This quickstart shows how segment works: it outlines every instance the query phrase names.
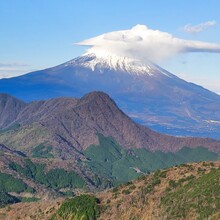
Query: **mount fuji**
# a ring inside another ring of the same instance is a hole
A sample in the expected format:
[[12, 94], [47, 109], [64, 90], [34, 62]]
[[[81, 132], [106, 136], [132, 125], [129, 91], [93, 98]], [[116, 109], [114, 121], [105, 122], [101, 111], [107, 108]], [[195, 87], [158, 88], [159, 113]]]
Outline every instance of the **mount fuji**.
[[96, 90], [108, 93], [116, 102], [123, 111], [138, 122], [142, 124], [150, 127], [157, 131], [174, 135], [187, 136], [197, 136], [210, 137], [219, 139], [220, 135], [220, 96], [202, 87], [192, 83], [187, 82], [170, 73], [157, 65], [149, 61], [142, 62], [138, 60], [127, 57], [113, 55], [110, 53], [102, 54], [89, 52], [83, 55], [63, 64], [43, 70], [33, 72], [20, 76], [12, 78], [0, 80], [0, 92], [10, 94], [26, 101], [30, 101], [65, 96], [80, 97], [89, 92]]

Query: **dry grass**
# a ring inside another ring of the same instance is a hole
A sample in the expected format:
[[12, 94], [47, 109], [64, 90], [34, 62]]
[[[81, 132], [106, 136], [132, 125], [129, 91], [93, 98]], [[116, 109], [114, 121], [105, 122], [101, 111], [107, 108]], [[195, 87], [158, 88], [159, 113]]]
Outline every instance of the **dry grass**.
[[[184, 179], [192, 175], [196, 178], [200, 177], [203, 174], [209, 172], [211, 168], [219, 168], [220, 162], [216, 162], [210, 163], [198, 163], [190, 164], [187, 166], [182, 166], [170, 168], [166, 170], [166, 178], [160, 177], [160, 184], [155, 185], [151, 190], [147, 190], [148, 186], [151, 185], [155, 178], [153, 174], [132, 182], [130, 185], [119, 187], [118, 191], [112, 190], [103, 192], [96, 195], [101, 199], [102, 209], [100, 219], [103, 220], [113, 219], [134, 220], [160, 220], [168, 219], [163, 215], [162, 217], [161, 213], [164, 213], [160, 207], [160, 202], [161, 198], [169, 187], [169, 181], [172, 180], [177, 182], [181, 179]], [[195, 216], [192, 210], [192, 213], [189, 213], [189, 219], [195, 219]], [[130, 194], [124, 194], [125, 190], [129, 190]], [[187, 182], [181, 183], [186, 185]], [[200, 171], [202, 168], [202, 172]]]
[[[181, 179], [185, 179], [192, 175], [197, 178], [206, 173], [209, 173], [212, 168], [219, 168], [220, 162], [203, 162], [174, 167], [164, 170], [163, 175], [159, 174], [159, 178], [155, 173], [142, 177], [137, 180], [128, 183], [113, 189], [104, 191], [95, 195], [101, 201], [100, 206], [101, 211], [100, 220], [142, 220], [162, 220], [167, 219], [166, 215], [160, 204], [161, 197], [165, 194], [166, 190], [170, 187], [170, 180], [177, 182]], [[21, 203], [0, 209], [0, 219], [4, 219], [15, 220], [15, 219], [30, 220], [38, 219], [43, 220], [48, 220], [56, 211], [64, 199], [57, 199], [53, 201], [45, 201], [29, 203]], [[195, 214], [192, 210], [185, 219], [189, 219], [191, 220], [196, 219]], [[187, 184], [187, 181], [182, 183], [183, 184]], [[163, 213], [163, 216], [160, 214]]]
[[60, 205], [63, 201], [63, 199], [56, 199], [58, 200], [50, 201], [44, 201], [28, 203], [19, 203], [12, 205], [6, 207], [2, 209], [0, 209], [0, 219], [3, 220], [49, 220], [59, 207]]

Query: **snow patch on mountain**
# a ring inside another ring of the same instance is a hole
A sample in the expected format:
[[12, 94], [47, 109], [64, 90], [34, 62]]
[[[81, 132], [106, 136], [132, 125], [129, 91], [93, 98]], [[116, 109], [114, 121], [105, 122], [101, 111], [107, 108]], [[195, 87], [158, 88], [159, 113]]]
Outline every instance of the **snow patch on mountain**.
[[173, 75], [165, 70], [164, 70], [155, 64], [147, 60], [144, 62], [137, 59], [135, 59], [127, 57], [119, 56], [109, 53], [89, 53], [93, 51], [89, 51], [89, 52], [81, 56], [66, 63], [65, 66], [74, 65], [80, 66], [82, 67], [91, 69], [92, 71], [96, 71], [103, 72], [106, 70], [111, 70], [121, 72], [125, 72], [129, 74], [138, 75], [145, 75], [152, 76], [156, 74], [159, 72], [169, 77], [174, 77], [174, 75]]

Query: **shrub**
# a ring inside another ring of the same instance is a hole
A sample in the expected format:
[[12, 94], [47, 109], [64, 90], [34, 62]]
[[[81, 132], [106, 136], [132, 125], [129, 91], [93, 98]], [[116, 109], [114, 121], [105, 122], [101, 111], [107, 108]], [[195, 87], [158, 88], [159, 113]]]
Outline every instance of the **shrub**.
[[126, 189], [121, 192], [126, 195], [127, 195], [131, 193], [130, 190]]
[[173, 188], [176, 188], [178, 184], [173, 180], [170, 180], [169, 182], [169, 186]]
[[109, 204], [111, 201], [109, 198], [106, 203]]
[[51, 154], [52, 147], [50, 146], [45, 146], [42, 144], [41, 144], [37, 146], [32, 150], [32, 156], [38, 158], [54, 158], [53, 154]]
[[84, 220], [95, 220], [98, 218], [99, 214], [99, 205], [98, 207], [99, 200], [93, 196], [89, 195], [81, 195], [71, 199], [67, 199], [61, 206], [58, 210], [56, 214], [52, 217], [53, 220], [60, 219], [65, 219]]
[[156, 172], [155, 170], [154, 177], [162, 178], [166, 178], [166, 175], [167, 171], [165, 171], [157, 170]]
[[112, 191], [114, 193], [118, 192], [119, 190], [119, 188], [118, 187], [114, 187]]
[[0, 208], [4, 207], [6, 205], [15, 203], [19, 202], [19, 199], [15, 197], [10, 195], [6, 192], [2, 191], [0, 191]]
[[25, 191], [27, 188], [27, 186], [22, 180], [14, 178], [14, 177], [8, 174], [2, 173], [0, 173], [0, 191], [10, 192], [14, 192], [19, 193]]
[[136, 187], [135, 185], [131, 185], [129, 188], [129, 190], [133, 190], [137, 188]]
[[177, 184], [175, 185], [179, 185], [183, 183], [184, 182], [189, 181], [195, 178], [195, 176], [191, 175], [189, 176], [188, 177], [179, 179]]
[[153, 179], [152, 182], [153, 187], [160, 184], [161, 182], [161, 180], [157, 177]]

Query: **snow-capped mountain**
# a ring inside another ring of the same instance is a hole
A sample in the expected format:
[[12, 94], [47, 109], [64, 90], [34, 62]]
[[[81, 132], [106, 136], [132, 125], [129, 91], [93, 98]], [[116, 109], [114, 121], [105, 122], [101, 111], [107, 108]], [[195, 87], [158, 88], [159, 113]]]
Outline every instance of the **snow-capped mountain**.
[[158, 72], [158, 71], [161, 73], [170, 77], [171, 77], [175, 76], [169, 73], [170, 72], [165, 71], [161, 68], [153, 63], [149, 61], [141, 62], [143, 61], [133, 59], [128, 57], [114, 55], [112, 54], [106, 54], [102, 55], [94, 53], [87, 53], [77, 59], [74, 59], [63, 65], [68, 66], [74, 65], [79, 66], [90, 69], [93, 71], [104, 72], [102, 71], [108, 70], [124, 72], [135, 75], [147, 75], [152, 76], [159, 73]]
[[103, 91], [109, 94], [126, 113], [137, 121], [150, 127], [158, 131], [179, 135], [207, 136], [216, 138], [220, 138], [220, 96], [195, 84], [184, 81], [153, 63], [149, 61], [144, 62], [133, 58], [121, 56], [117, 56], [110, 53], [96, 53], [94, 50], [89, 52], [70, 61], [52, 68], [34, 72], [21, 76], [13, 78], [0, 80], [0, 92], [5, 92], [27, 101], [43, 99], [60, 96], [68, 96], [79, 97], [89, 92], [96, 90]]

